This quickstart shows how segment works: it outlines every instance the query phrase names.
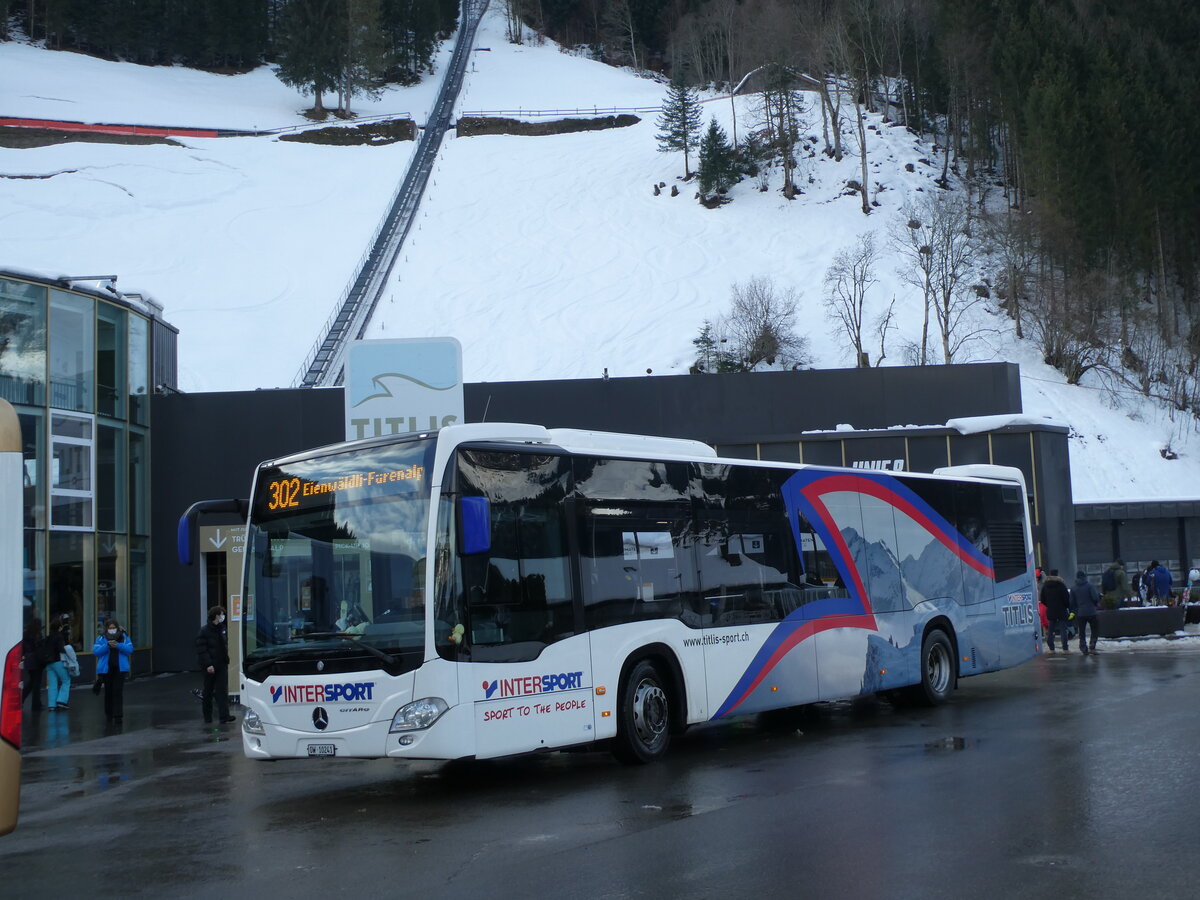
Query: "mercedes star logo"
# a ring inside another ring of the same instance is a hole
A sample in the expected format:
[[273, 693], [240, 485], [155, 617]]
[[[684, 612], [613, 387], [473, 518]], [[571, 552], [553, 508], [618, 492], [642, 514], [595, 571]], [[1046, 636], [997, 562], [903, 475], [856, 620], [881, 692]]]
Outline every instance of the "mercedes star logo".
[[328, 716], [325, 709], [321, 707], [314, 708], [312, 717], [314, 726], [319, 730], [327, 729], [329, 722]]

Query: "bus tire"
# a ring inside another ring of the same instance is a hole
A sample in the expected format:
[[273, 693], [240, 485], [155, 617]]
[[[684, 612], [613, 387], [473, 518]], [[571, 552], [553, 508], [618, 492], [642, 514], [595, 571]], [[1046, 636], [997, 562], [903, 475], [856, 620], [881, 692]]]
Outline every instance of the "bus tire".
[[622, 763], [633, 765], [656, 761], [665, 755], [670, 741], [671, 725], [670, 696], [667, 689], [667, 683], [655, 662], [643, 658], [633, 666], [622, 686], [619, 700], [617, 733], [613, 746], [614, 756]]
[[914, 686], [910, 695], [915, 702], [921, 705], [931, 707], [941, 705], [948, 701], [956, 685], [957, 676], [954, 651], [950, 639], [942, 629], [934, 629], [927, 634], [923, 641], [920, 661], [921, 671], [921, 682]]

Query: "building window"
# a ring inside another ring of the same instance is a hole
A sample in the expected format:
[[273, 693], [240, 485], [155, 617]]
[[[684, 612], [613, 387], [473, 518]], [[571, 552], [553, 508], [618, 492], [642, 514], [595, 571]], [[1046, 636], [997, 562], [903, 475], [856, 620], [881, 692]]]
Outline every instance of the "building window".
[[94, 423], [90, 417], [53, 413], [51, 417], [50, 441], [51, 445], [49, 486], [51, 510], [51, 528], [61, 530], [92, 530], [94, 526], [95, 480], [93, 443]]
[[55, 408], [91, 412], [93, 407], [95, 325], [95, 300], [52, 289], [50, 304], [50, 406]]
[[137, 648], [145, 648], [152, 646], [152, 620], [151, 613], [149, 543], [148, 538], [129, 538], [128, 571], [128, 621], [124, 622]]
[[23, 523], [26, 528], [45, 528], [46, 506], [44, 472], [45, 419], [42, 412], [34, 410], [19, 410], [18, 415], [22, 433], [23, 457]]
[[139, 316], [132, 314], [129, 318], [128, 370], [129, 422], [142, 425], [148, 424], [149, 410], [149, 382], [150, 360], [149, 330], [147, 321]]
[[35, 616], [45, 621], [45, 566], [43, 532], [26, 529], [24, 533], [23, 560], [23, 602], [25, 619]]
[[96, 393], [97, 413], [121, 419], [125, 417], [126, 360], [128, 349], [126, 330], [127, 312], [109, 303], [99, 303], [97, 312]]
[[46, 356], [46, 287], [0, 278], [0, 395], [15, 405], [45, 406]]
[[100, 531], [126, 532], [126, 500], [128, 495], [126, 484], [128, 470], [125, 457], [125, 428], [111, 426], [101, 422], [97, 426], [96, 528]]
[[96, 618], [98, 624], [107, 618], [114, 617], [128, 629], [127, 613], [128, 609], [127, 539], [124, 535], [97, 534], [96, 601]]
[[148, 436], [144, 430], [131, 428], [129, 432], [129, 475], [128, 479], [129, 495], [128, 513], [130, 526], [129, 531], [134, 534], [148, 535], [150, 523], [149, 502], [149, 455]]
[[52, 532], [49, 536], [48, 594], [49, 620], [66, 613], [71, 619], [73, 637], [81, 641], [89, 648], [99, 630], [88, 629], [94, 614], [95, 576], [94, 535]]

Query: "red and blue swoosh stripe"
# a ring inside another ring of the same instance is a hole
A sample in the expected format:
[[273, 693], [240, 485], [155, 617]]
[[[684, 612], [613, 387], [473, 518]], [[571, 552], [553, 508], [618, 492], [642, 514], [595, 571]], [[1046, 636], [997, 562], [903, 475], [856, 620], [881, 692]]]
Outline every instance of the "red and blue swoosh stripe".
[[797, 548], [801, 546], [799, 517], [803, 516], [822, 540], [846, 586], [849, 596], [822, 599], [806, 605], [781, 621], [761, 647], [733, 689], [712, 718], [716, 719], [730, 714], [746, 700], [791, 649], [815, 634], [834, 628], [858, 628], [876, 632], [877, 625], [868, 594], [844, 537], [825, 501], [825, 494], [849, 493], [873, 497], [889, 505], [915, 522], [968, 566], [988, 578], [995, 577], [991, 559], [967, 540], [956, 528], [913, 491], [894, 477], [878, 473], [844, 473], [813, 468], [799, 471], [785, 482], [782, 491]]

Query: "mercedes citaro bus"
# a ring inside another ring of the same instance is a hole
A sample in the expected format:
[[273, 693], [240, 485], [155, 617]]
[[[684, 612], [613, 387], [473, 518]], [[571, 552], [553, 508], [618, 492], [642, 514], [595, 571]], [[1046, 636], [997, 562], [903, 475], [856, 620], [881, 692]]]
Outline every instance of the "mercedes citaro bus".
[[467, 424], [434, 431], [340, 444], [263, 463], [254, 477], [246, 538], [241, 692], [244, 752], [252, 758], [318, 757], [483, 758], [604, 743], [624, 762], [652, 762], [691, 724], [875, 693], [939, 705], [950, 697], [959, 678], [1019, 665], [1040, 651], [1026, 488], [1019, 470], [992, 466], [958, 467], [927, 475], [727, 459], [699, 442], [512, 424]]

